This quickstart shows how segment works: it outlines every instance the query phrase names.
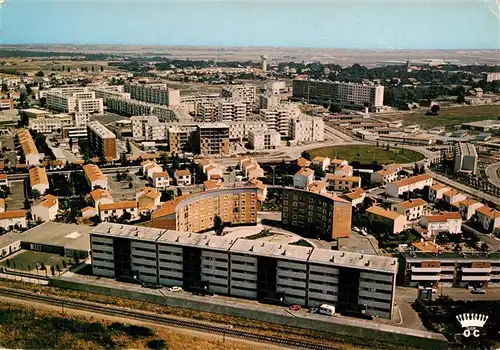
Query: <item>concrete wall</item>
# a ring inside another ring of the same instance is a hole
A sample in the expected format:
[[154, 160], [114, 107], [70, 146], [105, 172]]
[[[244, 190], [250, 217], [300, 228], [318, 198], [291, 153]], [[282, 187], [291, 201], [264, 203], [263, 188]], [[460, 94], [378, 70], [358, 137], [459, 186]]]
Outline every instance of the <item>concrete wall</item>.
[[268, 310], [264, 311], [246, 308], [235, 303], [230, 305], [210, 299], [205, 300], [196, 300], [196, 296], [189, 299], [184, 299], [177, 296], [165, 296], [108, 287], [100, 285], [92, 285], [77, 281], [58, 278], [50, 280], [50, 284], [57, 287], [108, 295], [159, 304], [174, 307], [178, 307], [231, 316], [240, 317], [284, 325], [336, 334], [375, 340], [428, 349], [447, 349], [447, 340], [440, 334], [374, 323], [369, 321], [333, 317], [329, 319], [322, 320], [312, 315], [301, 315], [293, 317], [281, 314], [277, 311]]

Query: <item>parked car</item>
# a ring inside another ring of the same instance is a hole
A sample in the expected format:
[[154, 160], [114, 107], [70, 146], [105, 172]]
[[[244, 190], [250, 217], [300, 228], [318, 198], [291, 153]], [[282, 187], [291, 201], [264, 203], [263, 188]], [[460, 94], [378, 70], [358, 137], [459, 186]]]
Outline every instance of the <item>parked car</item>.
[[174, 287], [170, 287], [169, 290], [169, 291], [173, 292], [177, 292], [182, 291], [182, 288], [178, 286], [172, 286]]
[[292, 304], [294, 305], [290, 305], [289, 309], [292, 311], [299, 311], [301, 308], [301, 306], [297, 304]]
[[153, 289], [162, 289], [163, 287], [164, 286], [152, 283], [145, 283], [144, 282], [143, 287]]
[[352, 229], [354, 232], [359, 233], [360, 231], [361, 230], [357, 227], [353, 226]]
[[473, 294], [486, 294], [486, 290], [485, 290], [481, 288], [473, 288], [471, 292]]
[[319, 309], [316, 307], [314, 307], [309, 310], [310, 312], [310, 313], [314, 314], [318, 312]]
[[369, 234], [363, 229], [359, 231], [360, 234], [364, 236], [367, 236]]

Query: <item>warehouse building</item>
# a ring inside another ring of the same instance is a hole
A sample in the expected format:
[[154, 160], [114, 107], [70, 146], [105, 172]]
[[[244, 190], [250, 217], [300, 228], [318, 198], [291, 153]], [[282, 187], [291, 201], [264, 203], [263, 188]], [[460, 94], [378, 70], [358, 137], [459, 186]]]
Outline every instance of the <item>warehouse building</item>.
[[367, 314], [389, 319], [392, 314], [397, 266], [396, 259], [392, 258], [314, 248], [269, 243], [243, 239], [232, 240], [219, 236], [107, 223], [103, 223], [91, 230], [92, 265], [94, 275], [109, 277], [131, 276], [145, 282], [167, 285], [181, 286], [185, 289], [203, 288], [221, 294], [252, 299], [282, 300], [286, 303], [315, 307], [327, 302], [335, 305], [339, 311], [363, 311]]

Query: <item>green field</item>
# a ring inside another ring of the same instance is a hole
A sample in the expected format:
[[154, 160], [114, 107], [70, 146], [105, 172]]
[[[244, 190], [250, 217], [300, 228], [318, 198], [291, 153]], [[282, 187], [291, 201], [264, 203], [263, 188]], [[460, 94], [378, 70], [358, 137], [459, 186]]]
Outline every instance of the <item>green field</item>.
[[40, 266], [42, 261], [46, 267], [52, 266], [56, 267], [58, 265], [62, 270], [63, 266], [62, 262], [64, 259], [69, 266], [73, 261], [72, 259], [63, 257], [56, 254], [47, 253], [43, 252], [31, 251], [24, 251], [10, 258], [3, 260], [0, 265], [14, 269], [27, 271], [29, 270], [31, 271], [36, 270], [36, 263]]
[[376, 160], [379, 164], [398, 163], [409, 163], [422, 160], [425, 157], [421, 154], [407, 149], [399, 149], [391, 148], [387, 151], [385, 148], [372, 146], [333, 146], [331, 147], [327, 147], [319, 148], [307, 151], [312, 157], [319, 156], [332, 158], [344, 159], [350, 162], [357, 161], [363, 164], [369, 164]]
[[403, 120], [406, 125], [413, 124], [419, 124], [423, 128], [430, 128], [438, 126], [445, 126], [458, 125], [467, 122], [477, 121], [491, 119], [498, 119], [500, 116], [500, 106], [496, 105], [484, 105], [480, 106], [448, 107], [441, 108], [439, 115], [433, 116], [426, 116], [427, 109], [420, 109], [416, 111], [410, 111], [406, 112], [389, 114], [385, 115], [381, 114], [379, 119], [388, 120]]

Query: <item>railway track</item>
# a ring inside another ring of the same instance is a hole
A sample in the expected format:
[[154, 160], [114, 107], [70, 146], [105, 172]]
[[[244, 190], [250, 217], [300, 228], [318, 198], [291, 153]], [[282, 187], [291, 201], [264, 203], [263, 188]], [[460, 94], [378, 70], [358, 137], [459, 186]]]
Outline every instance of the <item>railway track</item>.
[[130, 318], [143, 321], [147, 321], [169, 326], [189, 329], [217, 334], [226, 335], [231, 337], [289, 347], [301, 349], [328, 350], [338, 349], [340, 348], [330, 346], [317, 344], [299, 340], [289, 339], [257, 334], [233, 329], [222, 326], [212, 325], [178, 319], [166, 316], [155, 315], [137, 311], [100, 304], [50, 296], [3, 288], [0, 288], [0, 296], [17, 299], [35, 301], [47, 304], [85, 311], [100, 314]]

